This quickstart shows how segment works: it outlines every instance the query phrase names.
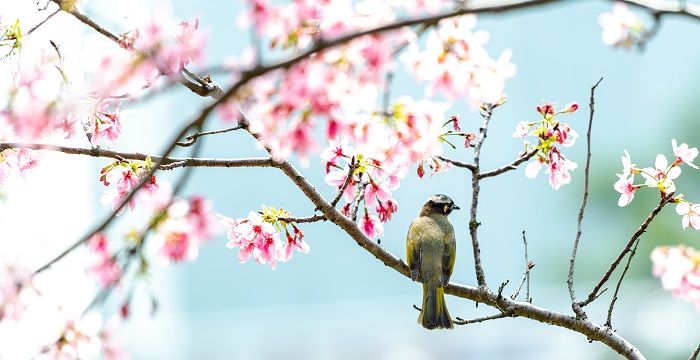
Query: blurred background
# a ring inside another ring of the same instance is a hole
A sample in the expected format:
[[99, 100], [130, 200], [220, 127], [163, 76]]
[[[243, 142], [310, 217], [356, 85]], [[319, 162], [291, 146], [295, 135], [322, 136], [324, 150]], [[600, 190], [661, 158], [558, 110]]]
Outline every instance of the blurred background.
[[[657, 153], [672, 154], [671, 138], [699, 147], [700, 138], [696, 112], [699, 48], [692, 45], [700, 32], [700, 22], [669, 16], [643, 52], [615, 50], [602, 44], [598, 15], [612, 8], [609, 1], [570, 2], [479, 17], [477, 28], [492, 34], [487, 48], [493, 56], [511, 47], [518, 74], [506, 84], [507, 103], [496, 111], [482, 155], [483, 168], [495, 168], [513, 160], [523, 144], [510, 136], [519, 120], [537, 120], [535, 106], [549, 100], [557, 103], [580, 102], [580, 111], [566, 119], [582, 137], [566, 154], [579, 165], [571, 184], [553, 192], [543, 175], [533, 180], [525, 178], [522, 169], [483, 182], [479, 216], [482, 254], [487, 280], [492, 289], [509, 279], [505, 292], [511, 293], [523, 274], [522, 230], [527, 232], [530, 258], [537, 264], [531, 275], [531, 293], [534, 305], [570, 313], [566, 276], [582, 191], [589, 90], [600, 77], [605, 77], [597, 91], [592, 147], [591, 191], [576, 268], [576, 288], [580, 298], [588, 292], [658, 200], [658, 193], [641, 190], [632, 204], [620, 209], [612, 186], [621, 167], [620, 157], [627, 148], [638, 167], [652, 166]], [[153, 269], [147, 285], [136, 288], [132, 317], [123, 328], [134, 359], [357, 359], [615, 359], [619, 356], [600, 343], [589, 343], [583, 335], [526, 319], [505, 319], [458, 327], [453, 331], [426, 331], [416, 324], [417, 313], [411, 305], [421, 303], [420, 287], [377, 261], [338, 229], [324, 222], [302, 226], [312, 250], [273, 270], [253, 263], [238, 264], [235, 251], [226, 250], [224, 233], [202, 249], [196, 262]], [[7, 192], [0, 211], [0, 244], [40, 265], [109, 211], [98, 202], [102, 190], [96, 173], [107, 161], [50, 155], [38, 174]], [[699, 233], [682, 229], [680, 218], [669, 206], [644, 235], [621, 292], [612, 321], [615, 328], [651, 359], [686, 359], [700, 340], [700, 316], [693, 305], [671, 297], [651, 275], [649, 253], [656, 245], [682, 243], [695, 247]], [[184, 194], [203, 194], [213, 201], [217, 212], [237, 219], [264, 205], [286, 208], [299, 215], [311, 214], [314, 208], [280, 172], [273, 169], [201, 169], [196, 171]], [[162, 96], [129, 109], [119, 150], [157, 153], [175, 130], [212, 100], [193, 96], [188, 90], [178, 86]], [[407, 227], [428, 195], [445, 192], [466, 209], [470, 198], [469, 173], [456, 169], [421, 181], [412, 172], [394, 194], [400, 210], [386, 226], [381, 245], [403, 258]], [[210, 0], [174, 1], [174, 13], [181, 18], [199, 17], [201, 28], [209, 32], [206, 61], [192, 70], [217, 65], [246, 48], [250, 35], [235, 24], [244, 4], [234, 1]], [[114, 33], [126, 31], [122, 18], [153, 8], [153, 3], [137, 1], [91, 1], [83, 10]], [[202, 157], [260, 156], [264, 153], [244, 134], [231, 133], [206, 139]], [[57, 281], [57, 294], [79, 302], [90, 298], [92, 284], [79, 265], [63, 265], [44, 281]], [[468, 211], [452, 215], [459, 242], [454, 282], [473, 285], [475, 280], [467, 227]], [[494, 313], [493, 309], [449, 296], [447, 300], [452, 316], [470, 318]], [[324, 173], [319, 158], [311, 158], [309, 167], [300, 168], [327, 198], [335, 192], [323, 182]], [[461, 115], [463, 130], [477, 131], [481, 116], [457, 100], [449, 112]], [[700, 197], [697, 174], [686, 167], [676, 187], [691, 200]], [[421, 97], [423, 87], [399, 72], [391, 94]], [[611, 290], [587, 310], [596, 322], [604, 323]], [[26, 340], [27, 333], [0, 330], [0, 344]], [[63, 31], [94, 37], [83, 25], [67, 18]], [[135, 219], [127, 213], [110, 232], [116, 235], [126, 233]], [[446, 148], [446, 156], [467, 161], [468, 152]], [[159, 299], [159, 312], [150, 316], [150, 293]], [[227, 125], [213, 118], [207, 128], [218, 129]], [[229, 79], [219, 76], [214, 79], [225, 85]]]

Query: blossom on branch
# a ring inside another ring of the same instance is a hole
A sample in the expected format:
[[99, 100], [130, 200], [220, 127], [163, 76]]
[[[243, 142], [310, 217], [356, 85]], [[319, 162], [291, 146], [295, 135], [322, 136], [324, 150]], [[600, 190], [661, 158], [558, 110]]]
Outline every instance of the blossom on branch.
[[700, 254], [696, 249], [682, 245], [677, 246], [659, 246], [654, 249], [651, 254], [651, 258], [653, 266], [652, 271], [654, 276], [660, 279], [664, 289], [671, 292], [675, 296], [694, 304], [700, 310], [700, 268], [697, 267], [700, 263]]
[[[557, 119], [557, 115], [574, 113], [578, 108], [578, 103], [570, 103], [564, 109], [557, 112], [553, 104], [546, 103], [536, 107], [536, 111], [542, 116], [542, 120], [531, 122], [520, 121], [516, 126], [513, 137], [525, 139], [529, 136], [536, 136], [537, 142], [535, 148], [537, 152], [532, 161], [525, 167], [525, 175], [529, 178], [535, 178], [540, 171], [545, 165], [550, 185], [555, 191], [564, 185], [570, 183], [571, 179], [570, 171], [577, 169], [577, 164], [565, 157], [560, 151], [557, 144], [563, 147], [572, 147], [578, 135], [569, 125], [561, 122]], [[527, 147], [530, 144], [526, 142]]]
[[630, 11], [627, 5], [617, 1], [613, 6], [612, 12], [606, 12], [601, 14], [598, 19], [600, 24], [603, 28], [602, 36], [602, 40], [606, 45], [628, 49], [635, 45], [639, 45], [643, 41], [646, 34], [643, 22], [634, 12]]

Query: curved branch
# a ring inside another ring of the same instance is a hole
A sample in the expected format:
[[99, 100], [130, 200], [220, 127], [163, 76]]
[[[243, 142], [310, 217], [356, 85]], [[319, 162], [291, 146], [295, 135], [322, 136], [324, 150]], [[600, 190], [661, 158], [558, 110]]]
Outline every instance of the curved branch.
[[36, 143], [0, 143], [0, 151], [7, 149], [17, 148], [21, 148], [33, 150], [42, 150], [58, 152], [68, 154], [87, 155], [85, 156], [96, 157], [109, 158], [117, 160], [145, 160], [150, 157], [155, 162], [160, 163], [159, 169], [166, 170], [183, 167], [273, 167], [274, 161], [270, 158], [256, 158], [223, 159], [203, 158], [174, 158], [138, 153], [120, 152], [96, 148], [91, 149]]
[[663, 208], [673, 197], [674, 193], [671, 193], [661, 199], [659, 203], [651, 212], [645, 220], [635, 232], [617, 257], [612, 263], [609, 268], [589, 294], [585, 300], [578, 303], [582, 307], [587, 305], [593, 301], [601, 294], [600, 290], [609, 279], [626, 254], [631, 251], [631, 249], [636, 240], [644, 233], [650, 224]]
[[451, 164], [457, 167], [465, 168], [473, 172], [476, 170], [476, 167], [472, 164], [467, 163], [458, 161], [448, 158], [442, 156], [438, 156], [438, 159]]
[[[545, 323], [569, 329], [587, 336], [588, 339], [600, 341], [618, 353], [629, 359], [641, 360], [645, 358], [638, 349], [625, 339], [610, 329], [587, 320], [538, 307], [526, 302], [515, 301], [506, 296], [500, 296], [483, 287], [474, 287], [451, 283], [445, 288], [446, 293], [459, 297], [472, 300], [499, 309], [504, 309], [514, 316], [525, 317]], [[339, 227], [347, 234], [360, 246], [384, 264], [410, 279], [408, 266], [400, 259], [383, 248], [364, 234], [355, 222], [345, 216], [338, 210], [330, 205], [314, 187], [287, 161], [275, 164], [330, 221]]]
[[586, 162], [584, 172], [584, 188], [582, 200], [577, 220], [577, 230], [569, 263], [569, 269], [567, 279], [567, 285], [572, 305], [572, 309], [578, 317], [586, 318], [586, 316], [579, 303], [577, 302], [574, 287], [574, 274], [576, 257], [579, 243], [582, 232], [582, 224], [589, 194], [590, 162], [591, 156], [591, 133], [595, 107], [595, 90], [603, 79], [602, 76], [596, 84], [591, 87], [590, 92], [589, 108], [590, 112], [586, 137], [587, 142], [586, 153]]
[[518, 166], [532, 158], [538, 151], [538, 149], [533, 149], [523, 154], [516, 159], [510, 163], [499, 168], [484, 172], [479, 174], [479, 178], [482, 179], [499, 175], [509, 171], [517, 169]]

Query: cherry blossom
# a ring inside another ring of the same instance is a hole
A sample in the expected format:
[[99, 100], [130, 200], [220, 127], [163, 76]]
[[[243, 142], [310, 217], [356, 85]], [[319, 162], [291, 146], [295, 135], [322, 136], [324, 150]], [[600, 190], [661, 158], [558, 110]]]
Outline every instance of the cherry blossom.
[[602, 40], [606, 45], [624, 48], [628, 49], [642, 41], [645, 34], [644, 26], [642, 22], [634, 12], [630, 11], [627, 5], [617, 1], [613, 6], [612, 12], [606, 12], [601, 14], [598, 19], [601, 26], [603, 27]]
[[626, 149], [624, 151], [625, 155], [621, 157], [621, 159], [623, 166], [623, 173], [618, 175], [624, 176], [628, 176], [639, 171], [636, 168], [636, 164], [632, 164], [630, 156]]
[[697, 148], [689, 148], [688, 145], [684, 143], [679, 146], [677, 144], [676, 139], [672, 139], [673, 153], [677, 157], [676, 162], [683, 163], [696, 169], [699, 167], [691, 162], [698, 156], [698, 152]]
[[573, 145], [578, 135], [569, 125], [558, 121], [557, 116], [561, 114], [571, 114], [578, 109], [577, 103], [570, 103], [563, 110], [556, 112], [554, 104], [547, 103], [536, 106], [536, 110], [543, 118], [538, 122], [527, 122], [521, 121], [516, 127], [513, 137], [525, 139], [530, 135], [536, 137], [538, 142], [535, 148], [537, 152], [534, 158], [525, 168], [525, 175], [529, 178], [535, 178], [543, 167], [546, 167], [546, 171], [549, 175], [548, 179], [551, 187], [555, 190], [566, 184], [570, 183], [571, 179], [570, 171], [577, 169], [577, 164], [565, 157], [555, 144], [559, 144], [564, 147], [569, 147]]
[[381, 222], [378, 217], [374, 215], [370, 215], [366, 210], [365, 213], [361, 220], [359, 225], [361, 230], [366, 235], [371, 238], [377, 237], [382, 235], [384, 230]]
[[675, 209], [677, 214], [682, 216], [682, 225], [685, 230], [689, 225], [696, 230], [700, 230], [700, 205], [691, 203], [686, 201], [682, 201], [677, 204]]
[[680, 167], [676, 166], [669, 166], [667, 158], [663, 154], [658, 154], [655, 163], [655, 168], [648, 167], [641, 170], [641, 174], [645, 179], [645, 186], [658, 188], [663, 194], [675, 192], [675, 185], [673, 181], [675, 179], [680, 175], [681, 171]]
[[294, 249], [298, 250], [300, 252], [305, 254], [309, 252], [310, 250], [308, 243], [303, 240], [304, 236], [303, 232], [295, 225], [292, 224], [293, 230], [293, 236], [289, 231], [285, 230], [285, 233], [287, 241], [282, 252], [280, 256], [280, 261], [288, 261], [291, 259]]
[[661, 279], [663, 288], [672, 292], [674, 296], [678, 297], [694, 304], [696, 308], [700, 308], [700, 271], [697, 266], [700, 262], [700, 255], [695, 248], [680, 245], [678, 246], [660, 246], [655, 248], [651, 253], [652, 267], [653, 275]]
[[620, 197], [618, 201], [618, 206], [622, 207], [627, 205], [631, 203], [634, 197], [635, 190], [639, 189], [639, 185], [634, 185], [634, 175], [629, 175], [629, 177], [618, 174], [619, 179], [614, 185], [614, 189], [620, 193]]
[[19, 264], [12, 264], [4, 262], [0, 262], [0, 321], [5, 319], [18, 320], [21, 318], [23, 312], [27, 305], [25, 299], [28, 291], [30, 291], [31, 271]]
[[277, 232], [272, 224], [264, 221], [260, 214], [251, 211], [247, 218], [235, 220], [223, 217], [223, 224], [227, 226], [231, 226], [228, 232], [228, 236], [229, 242], [225, 245], [231, 249], [238, 247], [239, 251], [238, 259], [241, 263], [245, 263], [252, 255], [257, 262], [263, 264], [267, 264], [274, 270], [283, 245]]
[[107, 287], [116, 284], [122, 276], [122, 271], [118, 264], [116, 263], [114, 255], [109, 250], [109, 243], [105, 235], [99, 232], [88, 241], [88, 246], [95, 255], [95, 260], [92, 265], [88, 268], [88, 272], [95, 276], [101, 287]]

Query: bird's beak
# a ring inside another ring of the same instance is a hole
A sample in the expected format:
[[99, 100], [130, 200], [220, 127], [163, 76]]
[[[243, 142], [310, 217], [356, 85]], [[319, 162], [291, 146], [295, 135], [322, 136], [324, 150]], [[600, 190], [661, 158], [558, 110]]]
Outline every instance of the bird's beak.
[[454, 210], [458, 210], [461, 208], [459, 206], [455, 205], [454, 204], [452, 209]]

